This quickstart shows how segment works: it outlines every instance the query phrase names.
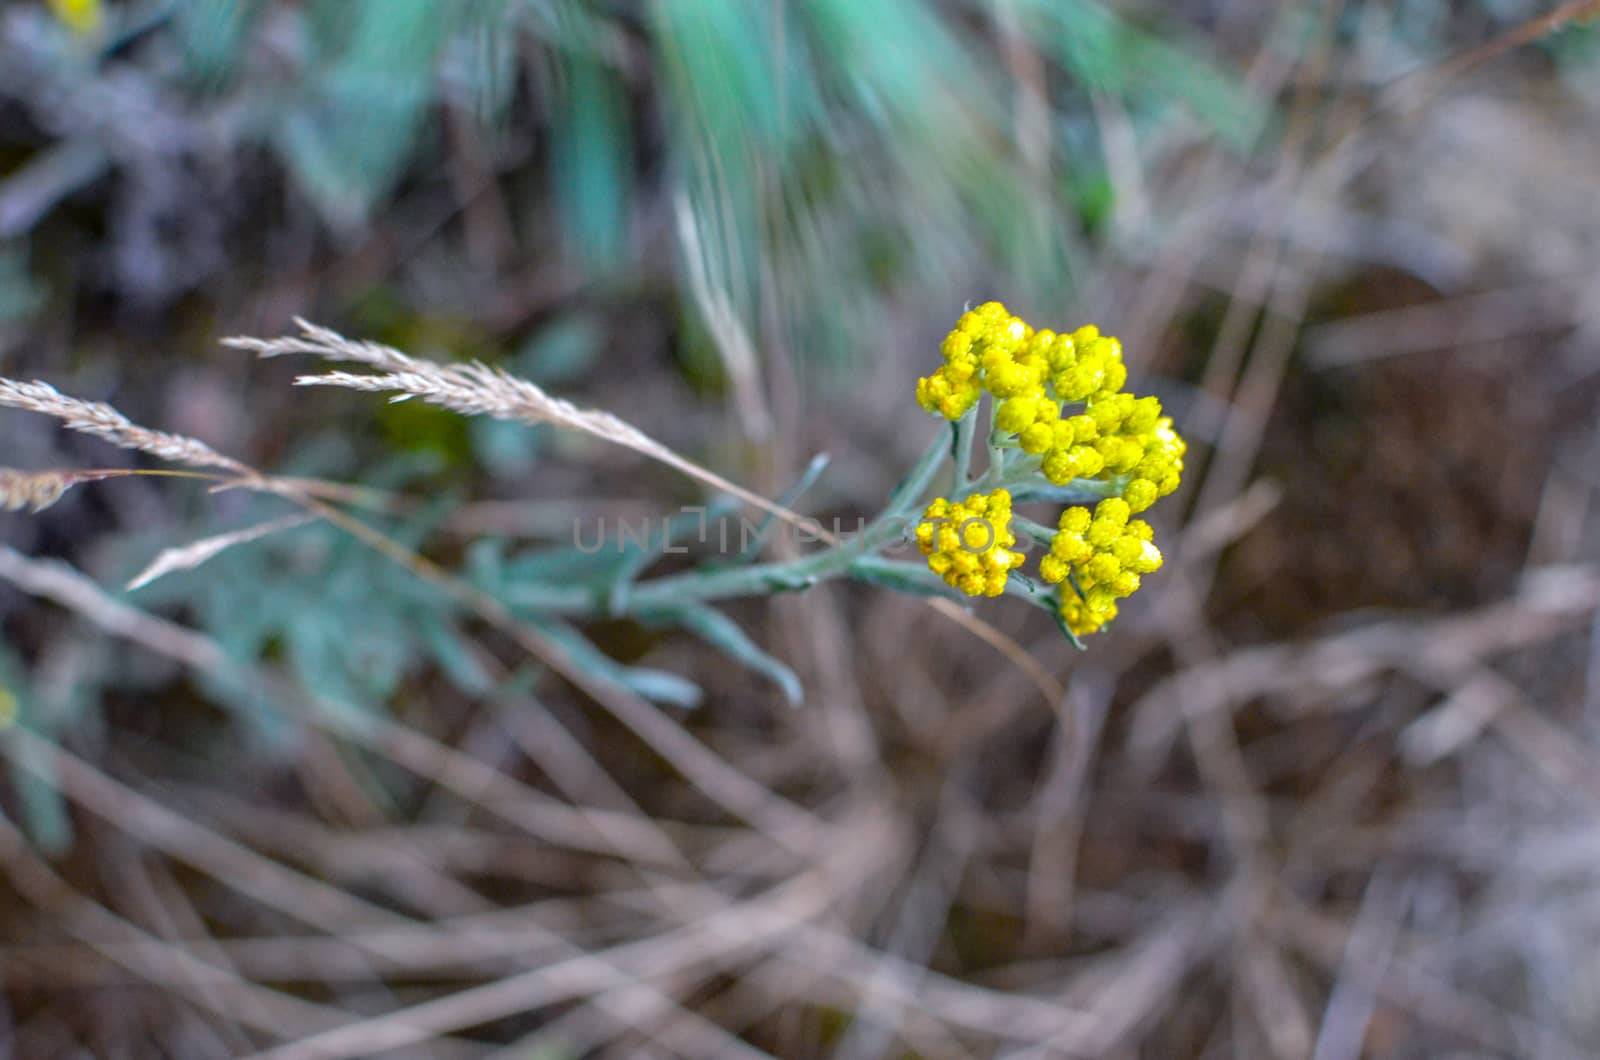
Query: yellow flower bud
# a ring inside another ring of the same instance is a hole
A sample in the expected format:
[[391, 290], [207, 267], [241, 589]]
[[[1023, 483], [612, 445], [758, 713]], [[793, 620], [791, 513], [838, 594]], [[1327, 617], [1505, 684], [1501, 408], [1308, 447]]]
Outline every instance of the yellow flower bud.
[[1058, 527], [1067, 532], [1080, 535], [1086, 532], [1092, 521], [1092, 516], [1088, 508], [1080, 506], [1074, 506], [1066, 509], [1062, 512], [1058, 522]]
[[1052, 426], [1046, 424], [1034, 423], [1026, 428], [1021, 434], [1019, 440], [1021, 446], [1024, 451], [1033, 454], [1043, 453], [1051, 448], [1053, 436]]
[[1082, 445], [1093, 441], [1099, 436], [1098, 428], [1093, 418], [1085, 414], [1078, 414], [1061, 421], [1070, 425], [1073, 431], [1073, 439], [1076, 444]]
[[1058, 335], [1048, 352], [1048, 364], [1052, 374], [1058, 374], [1066, 370], [1076, 363], [1077, 355], [1076, 347], [1071, 337], [1067, 335]]
[[1099, 453], [1089, 446], [1076, 446], [1074, 451], [1078, 465], [1078, 477], [1092, 478], [1100, 473], [1104, 467], [1104, 459]]
[[1134, 401], [1133, 407], [1124, 423], [1124, 429], [1131, 433], [1144, 434], [1151, 432], [1160, 418], [1161, 408], [1159, 399], [1152, 396], [1139, 398]]
[[1066, 578], [1069, 569], [1067, 563], [1053, 553], [1042, 556], [1039, 566], [1039, 572], [1041, 579], [1050, 584], [1058, 584]]
[[1154, 503], [1158, 496], [1158, 488], [1155, 482], [1141, 478], [1136, 478], [1128, 483], [1123, 495], [1129, 506], [1131, 511], [1135, 513], [1145, 511]]
[[1103, 519], [1120, 530], [1127, 525], [1130, 517], [1130, 507], [1126, 501], [1120, 498], [1113, 497], [1102, 500], [1097, 504], [1094, 515], [1096, 519]]
[[1049, 450], [1041, 465], [1041, 471], [1050, 482], [1057, 485], [1063, 485], [1073, 480], [1076, 476], [1077, 464], [1070, 450], [1057, 448]]
[[1020, 433], [1034, 423], [1037, 413], [1039, 402], [1029, 398], [1012, 398], [1002, 402], [995, 412], [994, 425], [996, 429], [1013, 434]]
[[1109, 582], [1121, 572], [1121, 566], [1114, 556], [1106, 552], [1098, 552], [1086, 563], [1086, 571], [1090, 579], [1096, 584]]
[[1120, 528], [1112, 521], [1105, 518], [1097, 517], [1092, 522], [1089, 529], [1085, 535], [1086, 540], [1097, 549], [1109, 549], [1121, 534]]
[[970, 595], [998, 595], [1003, 592], [1009, 571], [1023, 563], [1025, 556], [1012, 549], [1016, 538], [1010, 529], [1011, 497], [1007, 490], [999, 489], [987, 495], [976, 494], [957, 503], [939, 497], [928, 505], [915, 533], [919, 546], [928, 557], [929, 568], [952, 587]]
[[970, 333], [960, 330], [958, 325], [957, 330], [952, 330], [945, 338], [941, 346], [941, 353], [947, 361], [966, 356], [972, 348], [973, 338]]

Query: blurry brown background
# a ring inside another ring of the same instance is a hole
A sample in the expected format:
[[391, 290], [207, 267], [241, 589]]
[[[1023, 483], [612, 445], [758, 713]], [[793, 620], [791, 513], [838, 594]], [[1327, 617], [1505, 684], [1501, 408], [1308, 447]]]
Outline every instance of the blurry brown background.
[[[289, 385], [298, 366], [220, 348], [221, 336], [282, 334], [296, 314], [427, 357], [485, 359], [638, 425], [691, 458], [775, 498], [823, 451], [832, 463], [796, 506], [823, 519], [870, 514], [936, 430], [910, 396], [963, 304], [997, 297], [1039, 327], [1095, 323], [1124, 340], [1135, 390], [1159, 394], [1192, 446], [1183, 489], [1153, 513], [1169, 563], [1081, 655], [1037, 612], [990, 601], [978, 609], [1067, 690], [1056, 703], [990, 643], [885, 588], [836, 585], [730, 608], [741, 629], [801, 677], [802, 709], [692, 636], [617, 621], [583, 626], [595, 667], [646, 666], [698, 684], [698, 708], [660, 707], [667, 735], [634, 732], [391, 564], [326, 527], [261, 540], [132, 594], [119, 588], [163, 548], [282, 513], [267, 500], [146, 477], [81, 487], [43, 514], [0, 514], [0, 680], [15, 720], [0, 740], [0, 1053], [22, 1057], [231, 1055], [965, 1057], [1573, 1057], [1600, 1054], [1599, 604], [1595, 535], [1600, 65], [1591, 5], [1488, 0], [1335, 3], [821, 0], [807, 4], [189, 0], [57, 5], [0, 4], [0, 375], [45, 381], [269, 469], [380, 487], [420, 501], [384, 524], [444, 564], [514, 587], [560, 576], [573, 524], [703, 501], [687, 479], [589, 440]], [[28, 469], [151, 464], [9, 409], [0, 415], [5, 464]], [[217, 681], [151, 645], [157, 619], [204, 638], [262, 682]], [[673, 747], [687, 733], [735, 799], [689, 782]], [[50, 600], [67, 562], [104, 588], [94, 603]], [[107, 599], [141, 609], [132, 638], [105, 630]]]

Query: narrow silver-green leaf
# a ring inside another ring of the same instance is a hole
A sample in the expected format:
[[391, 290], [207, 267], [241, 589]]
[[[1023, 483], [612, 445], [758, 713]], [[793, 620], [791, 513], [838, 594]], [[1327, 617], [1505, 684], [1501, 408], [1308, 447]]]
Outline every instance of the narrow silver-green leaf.
[[681, 626], [739, 663], [766, 676], [779, 686], [790, 705], [797, 706], [803, 701], [803, 691], [800, 681], [792, 669], [760, 648], [734, 621], [715, 609], [703, 606], [689, 606], [662, 613], [659, 619]]

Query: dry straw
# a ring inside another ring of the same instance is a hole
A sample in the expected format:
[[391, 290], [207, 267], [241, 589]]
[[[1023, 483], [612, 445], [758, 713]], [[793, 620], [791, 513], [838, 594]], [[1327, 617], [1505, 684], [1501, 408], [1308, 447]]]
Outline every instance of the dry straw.
[[137, 469], [50, 469], [31, 471], [0, 467], [0, 509], [15, 511], [26, 510], [37, 513], [57, 503], [68, 490], [79, 484], [129, 476], [159, 476], [190, 477], [216, 480], [221, 476], [201, 473], [167, 470]]
[[70, 429], [98, 437], [122, 448], [142, 451], [165, 460], [197, 467], [222, 469], [241, 475], [252, 475], [245, 465], [218, 453], [202, 442], [185, 436], [153, 430], [137, 425], [108, 404], [68, 397], [42, 381], [22, 382], [0, 377], [0, 405], [36, 412], [56, 418]]
[[222, 340], [224, 345], [266, 357], [305, 353], [331, 361], [363, 364], [378, 370], [379, 375], [339, 371], [297, 377], [295, 385], [340, 387], [362, 391], [388, 393], [394, 403], [415, 398], [468, 416], [482, 415], [529, 424], [549, 424], [586, 433], [645, 455], [768, 513], [797, 525], [805, 522], [800, 516], [685, 458], [609, 412], [582, 408], [568, 401], [552, 397], [534, 383], [480, 362], [442, 364], [408, 355], [379, 343], [351, 340], [330, 329], [296, 318], [301, 334], [270, 339], [235, 337]]
[[53, 505], [74, 485], [83, 480], [82, 476], [72, 472], [52, 470], [32, 472], [0, 467], [0, 508], [12, 511], [25, 510], [39, 512]]

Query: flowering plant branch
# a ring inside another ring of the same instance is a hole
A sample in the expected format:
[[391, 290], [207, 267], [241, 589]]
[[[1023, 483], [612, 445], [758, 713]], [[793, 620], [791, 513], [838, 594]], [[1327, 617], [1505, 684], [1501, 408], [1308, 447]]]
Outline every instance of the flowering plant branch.
[[[559, 613], [648, 616], [717, 600], [801, 589], [831, 578], [847, 577], [927, 595], [1016, 596], [1051, 612], [1075, 644], [1116, 617], [1118, 600], [1130, 596], [1163, 561], [1148, 522], [1132, 517], [1178, 487], [1185, 447], [1155, 398], [1126, 394], [1120, 343], [1089, 326], [1067, 335], [1035, 330], [993, 302], [964, 314], [943, 344], [945, 365], [917, 385], [920, 404], [949, 421], [950, 431], [936, 435], [878, 516], [849, 538], [813, 528], [826, 549], [795, 558], [745, 566], [693, 569], [631, 586], [622, 607], [616, 594], [581, 586], [540, 587], [518, 594], [517, 605]], [[1014, 514], [1013, 505], [1032, 501], [1067, 505], [1052, 528]], [[1029, 547], [1017, 543], [1019, 530], [1027, 543], [1048, 547], [1036, 570], [1042, 585], [1019, 573]], [[926, 562], [909, 564], [884, 555], [914, 540]], [[945, 496], [923, 499], [948, 460], [952, 483]], [[988, 463], [977, 476], [971, 472], [979, 437], [983, 437]], [[985, 394], [990, 397], [986, 430], [977, 429]]]
[[[554, 398], [529, 381], [481, 364], [439, 364], [301, 322], [301, 335], [270, 340], [234, 339], [227, 343], [266, 356], [309, 354], [367, 369], [301, 377], [297, 382], [387, 393], [393, 402], [414, 398], [461, 413], [570, 428], [624, 446], [690, 475], [719, 493], [767, 514], [753, 541], [730, 559], [640, 581], [658, 555], [675, 551], [673, 520], [618, 562], [559, 575], [554, 581], [455, 575], [341, 506], [360, 501], [361, 492], [335, 484], [268, 476], [194, 439], [141, 427], [107, 404], [68, 397], [45, 384], [0, 380], [0, 404], [51, 415], [70, 428], [193, 470], [0, 471], [0, 508], [40, 510], [77, 484], [127, 474], [168, 474], [210, 480], [213, 489], [242, 488], [281, 497], [300, 511], [165, 550], [132, 583], [133, 588], [207, 562], [220, 553], [313, 521], [336, 526], [444, 592], [447, 598], [505, 631], [583, 686], [601, 688], [584, 675], [603, 672], [676, 702], [686, 701], [679, 682], [670, 686], [603, 658], [565, 619], [622, 617], [680, 626], [778, 682], [792, 701], [800, 700], [798, 681], [709, 603], [803, 589], [831, 579], [849, 578], [928, 597], [934, 608], [966, 625], [1024, 667], [1052, 700], [1059, 691], [1018, 645], [951, 603], [972, 596], [1014, 596], [1048, 611], [1075, 644], [1116, 617], [1117, 605], [1163, 562], [1148, 522], [1133, 517], [1178, 486], [1185, 446], [1154, 398], [1128, 395], [1120, 344], [1089, 326], [1066, 335], [1032, 328], [995, 302], [964, 313], [941, 346], [944, 364], [916, 385], [922, 408], [946, 420], [876, 517], [854, 534], [831, 533], [792, 510], [794, 499], [823, 469], [818, 460], [782, 502], [767, 500], [680, 455], [615, 416]], [[781, 519], [825, 546], [792, 558], [758, 561], [768, 529]], [[1066, 505], [1053, 528], [1017, 513], [1013, 507], [1033, 503]], [[1048, 546], [1032, 578], [1020, 571], [1033, 545]], [[915, 547], [922, 562], [899, 561], [890, 554]]]

